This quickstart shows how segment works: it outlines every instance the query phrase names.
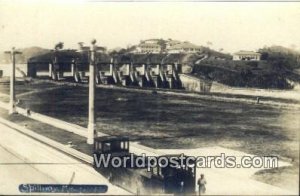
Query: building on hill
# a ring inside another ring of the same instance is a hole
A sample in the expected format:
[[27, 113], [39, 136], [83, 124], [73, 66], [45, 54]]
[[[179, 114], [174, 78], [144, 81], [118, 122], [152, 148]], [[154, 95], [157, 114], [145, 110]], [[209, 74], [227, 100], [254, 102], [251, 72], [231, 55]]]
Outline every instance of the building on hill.
[[161, 52], [162, 52], [162, 48], [159, 44], [155, 43], [142, 43], [140, 44], [139, 44], [136, 48], [135, 52], [137, 53], [141, 53], [143, 54], [148, 53], [152, 53], [157, 54]]
[[134, 49], [134, 53], [139, 53], [143, 54], [150, 53], [156, 54], [161, 53], [171, 53], [175, 54], [182, 53], [195, 53], [200, 52], [202, 48], [201, 47], [196, 45], [189, 42], [182, 42], [177, 40], [167, 39], [169, 40], [157, 39], [150, 39], [146, 40], [142, 40], [139, 45], [137, 45], [135, 51]]
[[134, 53], [143, 53], [141, 54], [152, 53], [157, 54], [162, 52], [163, 50], [163, 46], [161, 44], [161, 40], [157, 39], [149, 39], [147, 40], [142, 40], [138, 46], [137, 44], [135, 51], [134, 49]]
[[261, 54], [256, 52], [250, 51], [240, 51], [233, 54], [233, 60], [237, 60], [250, 61], [259, 61], [261, 58]]
[[201, 52], [202, 48], [201, 47], [196, 45], [189, 42], [183, 42], [181, 43], [180, 43], [170, 46], [167, 50], [168, 53], [194, 53]]

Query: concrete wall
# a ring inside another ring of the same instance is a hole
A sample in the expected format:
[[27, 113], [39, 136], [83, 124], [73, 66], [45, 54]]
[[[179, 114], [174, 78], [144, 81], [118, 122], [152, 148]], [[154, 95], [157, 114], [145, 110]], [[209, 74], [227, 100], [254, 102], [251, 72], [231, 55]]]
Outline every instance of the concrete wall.
[[186, 74], [179, 74], [179, 79], [181, 80], [182, 86], [185, 89], [189, 91], [200, 92], [210, 92], [211, 87], [212, 83], [211, 81], [202, 79]]
[[231, 87], [217, 82], [213, 82], [212, 84], [211, 91], [209, 92], [220, 93], [230, 94], [243, 95], [257, 96], [266, 97], [280, 98], [287, 99], [291, 99], [300, 100], [300, 85], [296, 83], [294, 89], [290, 90], [284, 90], [268, 89], [248, 88]]

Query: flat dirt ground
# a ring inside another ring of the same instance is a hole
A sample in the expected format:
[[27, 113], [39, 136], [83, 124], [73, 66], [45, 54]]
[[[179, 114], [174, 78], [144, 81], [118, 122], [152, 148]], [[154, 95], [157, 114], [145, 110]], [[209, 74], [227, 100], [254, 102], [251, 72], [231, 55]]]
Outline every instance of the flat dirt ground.
[[[127, 135], [133, 140], [139, 141], [145, 145], [156, 148], [194, 148], [212, 146], [219, 146], [238, 150], [252, 154], [269, 156], [274, 155], [290, 162], [293, 166], [284, 168], [261, 171], [254, 175], [254, 179], [287, 189], [298, 190], [299, 180], [299, 149], [300, 111], [299, 107], [292, 108], [259, 104], [253, 104], [238, 102], [225, 102], [182, 96], [164, 95], [148, 92], [132, 92], [125, 90], [116, 89], [96, 88], [96, 102], [97, 130], [112, 135]], [[33, 111], [54, 117], [86, 127], [87, 123], [88, 101], [88, 88], [78, 86], [60, 86], [60, 88], [52, 88], [56, 85], [39, 82], [17, 84], [17, 98], [21, 107], [29, 108]], [[0, 86], [0, 93], [8, 94], [8, 84], [3, 82]]]

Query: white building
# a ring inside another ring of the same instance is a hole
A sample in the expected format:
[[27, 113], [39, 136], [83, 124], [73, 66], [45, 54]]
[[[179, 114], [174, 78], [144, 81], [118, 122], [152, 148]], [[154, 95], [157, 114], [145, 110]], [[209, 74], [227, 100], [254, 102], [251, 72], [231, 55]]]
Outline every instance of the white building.
[[256, 52], [250, 51], [240, 51], [233, 54], [233, 60], [237, 60], [250, 61], [259, 61], [261, 57], [261, 54]]
[[137, 45], [135, 52], [138, 53], [153, 53], [158, 54], [156, 53], [161, 53], [163, 48], [162, 49], [162, 45], [158, 42], [161, 40], [157, 39], [151, 39], [147, 40], [141, 41], [139, 45]]
[[181, 53], [194, 53], [201, 52], [202, 48], [201, 47], [196, 45], [189, 42], [182, 42], [177, 40], [167, 39], [169, 40], [155, 39], [147, 39], [149, 40], [144, 40], [140, 42], [140, 44], [136, 46], [134, 53], [141, 53], [143, 54], [148, 53], [152, 53], [156, 54], [161, 53]]
[[143, 44], [139, 44], [137, 47], [136, 51], [139, 53], [156, 53], [156, 54], [161, 52], [162, 51], [162, 47], [158, 44], [150, 43], [141, 43]]
[[196, 45], [189, 42], [184, 42], [180, 43], [170, 46], [167, 50], [168, 53], [194, 53], [201, 52], [201, 47]]

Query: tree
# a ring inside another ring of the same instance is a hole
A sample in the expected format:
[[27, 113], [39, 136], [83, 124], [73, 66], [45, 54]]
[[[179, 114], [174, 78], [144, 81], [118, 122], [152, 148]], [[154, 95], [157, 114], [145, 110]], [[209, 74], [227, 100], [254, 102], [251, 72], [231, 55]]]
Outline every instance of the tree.
[[64, 45], [64, 43], [62, 42], [58, 42], [55, 46], [54, 48], [56, 51], [62, 49], [63, 49]]
[[84, 45], [84, 42], [78, 42], [79, 48], [82, 49], [83, 49]]
[[160, 45], [161, 49], [161, 53], [163, 51], [165, 51], [166, 47], [166, 41], [162, 39], [159, 39], [157, 43], [159, 45]]

